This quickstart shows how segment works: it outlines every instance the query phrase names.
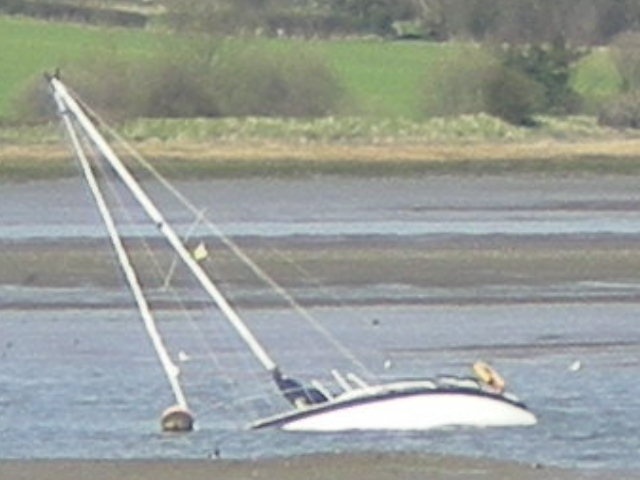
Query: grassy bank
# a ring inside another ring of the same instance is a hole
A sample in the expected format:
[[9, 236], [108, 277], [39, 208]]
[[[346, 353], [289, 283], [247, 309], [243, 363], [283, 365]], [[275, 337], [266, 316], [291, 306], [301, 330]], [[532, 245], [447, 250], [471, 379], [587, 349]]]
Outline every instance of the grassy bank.
[[[328, 173], [405, 174], [454, 171], [497, 172], [516, 170], [639, 172], [640, 134], [600, 128], [593, 117], [540, 118], [538, 128], [519, 128], [485, 115], [469, 115], [452, 118], [420, 119], [426, 91], [438, 97], [437, 76], [439, 65], [451, 58], [475, 58], [479, 50], [470, 44], [438, 44], [422, 42], [387, 42], [379, 40], [354, 40], [230, 39], [215, 48], [251, 48], [267, 52], [279, 49], [310, 48], [326, 57], [352, 102], [340, 116], [316, 119], [233, 118], [174, 120], [139, 120], [118, 126], [119, 131], [161, 169], [174, 175], [222, 175]], [[0, 16], [0, 40], [4, 48], [0, 52], [0, 153], [0, 178], [38, 178], [73, 174], [75, 168], [56, 125], [29, 128], [10, 126], [6, 120], [11, 116], [12, 100], [31, 81], [38, 81], [43, 71], [76, 63], [110, 55], [131, 59], [153, 56], [169, 48], [184, 48], [175, 42], [189, 42], [158, 32], [81, 26]], [[584, 58], [576, 67], [572, 82], [592, 105], [618, 91], [620, 80], [607, 50], [601, 49]]]
[[[310, 120], [244, 119], [192, 120], [141, 120], [121, 125], [118, 130], [141, 154], [167, 175], [192, 177], [204, 175], [232, 176], [255, 175], [294, 175], [320, 173], [331, 173], [375, 175], [454, 172], [493, 173], [516, 171], [640, 173], [640, 134], [600, 128], [592, 117], [578, 117], [566, 119], [540, 118], [540, 128], [532, 129], [512, 126], [491, 117], [481, 115], [448, 119], [435, 119], [423, 122], [353, 118]], [[76, 172], [72, 156], [57, 125], [0, 129], [0, 179], [26, 179], [70, 175]]]
[[91, 65], [92, 59], [107, 56], [128, 60], [143, 56], [158, 56], [163, 51], [183, 48], [187, 50], [220, 48], [232, 51], [247, 48], [263, 53], [269, 59], [272, 52], [281, 50], [290, 51], [310, 50], [326, 59], [329, 66], [335, 72], [349, 102], [343, 108], [349, 112], [379, 117], [395, 117], [418, 118], [422, 113], [424, 85], [437, 83], [434, 74], [440, 64], [453, 55], [478, 55], [477, 49], [464, 44], [437, 44], [422, 42], [393, 42], [378, 40], [324, 40], [304, 41], [289, 39], [243, 39], [209, 40], [210, 46], [203, 46], [206, 42], [176, 37], [158, 32], [72, 25], [0, 16], [0, 43], [4, 46], [0, 53], [0, 67], [4, 72], [0, 77], [0, 120], [10, 118], [13, 113], [12, 99], [19, 95], [28, 83], [35, 81], [46, 71], [50, 71], [59, 66], [64, 70], [80, 63]]
[[[93, 27], [0, 16], [0, 72], [0, 121], [12, 115], [12, 101], [31, 81], [37, 81], [44, 71], [50, 71], [59, 66], [64, 69], [79, 62], [90, 65], [97, 58], [108, 56], [127, 60], [157, 56], [160, 52], [183, 48], [187, 51], [202, 48], [236, 49], [249, 47], [263, 53], [267, 59], [274, 50], [291, 50], [299, 52], [301, 48], [312, 50], [325, 58], [336, 75], [350, 103], [344, 107], [348, 114], [368, 115], [377, 118], [421, 118], [424, 103], [435, 102], [443, 95], [438, 73], [441, 66], [454, 58], [463, 65], [466, 58], [478, 65], [486, 55], [474, 45], [461, 43], [393, 42], [376, 39], [356, 39], [303, 41], [292, 39], [228, 39], [222, 42], [210, 40], [211, 45], [203, 47], [203, 42], [172, 36], [162, 32], [101, 27]], [[620, 86], [620, 79], [607, 50], [597, 50], [576, 65], [573, 83], [578, 92], [584, 95], [588, 104], [592, 105], [618, 91]]]

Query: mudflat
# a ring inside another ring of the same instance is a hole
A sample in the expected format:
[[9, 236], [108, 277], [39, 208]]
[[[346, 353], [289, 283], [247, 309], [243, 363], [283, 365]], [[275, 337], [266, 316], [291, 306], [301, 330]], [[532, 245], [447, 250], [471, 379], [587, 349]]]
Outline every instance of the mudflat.
[[214, 460], [20, 460], [0, 462], [0, 479], [95, 480], [175, 480], [179, 479], [202, 480], [215, 478], [227, 480], [255, 478], [289, 480], [297, 479], [404, 480], [429, 478], [454, 480], [458, 479], [527, 480], [574, 480], [595, 478], [623, 480], [640, 478], [640, 474], [620, 472], [584, 472], [549, 468], [538, 465], [529, 465], [447, 456], [401, 453], [363, 453], [359, 454], [325, 454], [250, 461]]
[[[362, 288], [379, 283], [410, 285], [420, 289], [435, 288], [469, 289], [490, 285], [509, 285], [513, 287], [541, 287], [557, 284], [569, 284], [582, 281], [623, 283], [635, 278], [640, 267], [640, 247], [624, 239], [610, 239], [578, 241], [555, 238], [531, 241], [495, 239], [475, 240], [473, 246], [461, 241], [436, 242], [426, 239], [413, 239], [409, 241], [365, 239], [354, 241], [317, 242], [312, 240], [247, 243], [243, 246], [246, 253], [286, 289], [316, 284]], [[121, 285], [120, 271], [106, 240], [74, 240], [66, 243], [4, 243], [0, 249], [0, 283], [33, 287], [70, 287], [87, 284], [110, 288]], [[210, 256], [202, 265], [221, 278], [234, 290], [238, 287], [254, 288], [263, 285], [233, 255], [212, 240], [209, 244]], [[534, 297], [522, 298], [526, 302], [570, 300], [581, 299]], [[438, 298], [419, 298], [421, 304]], [[172, 257], [165, 254], [168, 269]], [[146, 275], [143, 267], [140, 275]], [[608, 300], [601, 296], [600, 301]]]

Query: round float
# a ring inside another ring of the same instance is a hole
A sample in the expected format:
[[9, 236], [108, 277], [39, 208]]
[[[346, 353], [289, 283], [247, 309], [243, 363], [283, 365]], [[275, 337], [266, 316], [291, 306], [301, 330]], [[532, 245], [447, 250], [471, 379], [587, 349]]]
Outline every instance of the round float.
[[193, 430], [194, 424], [194, 418], [192, 413], [184, 407], [179, 405], [175, 405], [165, 410], [162, 415], [161, 422], [162, 432], [188, 432]]

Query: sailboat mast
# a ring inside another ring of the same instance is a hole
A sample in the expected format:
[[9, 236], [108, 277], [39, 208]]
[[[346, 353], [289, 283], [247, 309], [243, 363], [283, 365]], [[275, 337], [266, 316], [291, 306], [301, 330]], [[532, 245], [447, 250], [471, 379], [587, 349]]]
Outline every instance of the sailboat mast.
[[267, 371], [275, 375], [278, 371], [278, 367], [243, 321], [195, 259], [191, 255], [174, 230], [166, 221], [164, 217], [108, 144], [60, 80], [52, 76], [50, 83], [53, 90], [66, 107], [74, 116], [87, 135], [128, 188], [147, 214], [174, 249], [178, 255], [198, 280], [201, 285], [213, 300], [258, 360]]
[[[137, 276], [116, 227], [108, 207], [84, 152], [70, 118], [66, 115], [61, 115], [71, 141], [72, 145], [80, 163], [83, 173], [95, 200], [108, 232], [119, 262], [136, 301], [145, 326], [168, 379], [178, 405], [188, 411], [187, 401], [178, 379], [179, 369], [172, 361], [166, 349], [159, 333]], [[64, 104], [57, 94], [53, 95], [61, 114], [65, 111]]]

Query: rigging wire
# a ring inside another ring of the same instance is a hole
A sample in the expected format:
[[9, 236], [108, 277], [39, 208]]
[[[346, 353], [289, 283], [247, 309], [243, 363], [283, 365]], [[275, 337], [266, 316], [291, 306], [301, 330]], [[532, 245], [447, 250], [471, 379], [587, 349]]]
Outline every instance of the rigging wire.
[[[212, 365], [215, 372], [215, 378], [223, 383], [234, 385], [236, 380], [227, 373], [227, 369], [223, 367], [221, 359], [215, 354], [212, 344], [206, 341], [206, 336], [187, 307], [183, 298], [176, 290], [175, 286], [169, 282], [160, 280], [168, 278], [167, 273], [160, 263], [158, 253], [154, 253], [153, 249], [146, 237], [142, 236], [136, 240], [141, 244], [152, 269], [156, 272], [151, 274], [158, 284], [162, 283], [162, 290], [163, 294], [169, 293], [178, 306], [178, 310], [192, 331], [196, 332], [195, 338], [199, 346], [203, 350], [205, 359]], [[117, 179], [106, 171], [106, 162], [102, 160], [93, 163], [99, 170], [106, 186], [110, 190], [113, 201], [119, 205], [121, 213], [129, 225], [133, 224], [133, 216], [129, 205], [125, 205], [123, 194], [116, 189]], [[243, 418], [255, 412], [249, 410], [249, 403], [243, 398], [239, 401], [217, 402], [213, 404], [206, 404], [206, 408], [211, 411], [218, 410], [224, 407], [228, 411], [235, 407], [237, 413], [242, 413], [246, 415], [234, 415], [230, 418]], [[179, 267], [175, 260], [170, 267], [172, 277], [175, 270]], [[181, 378], [186, 382], [185, 371], [181, 368]], [[100, 155], [94, 150], [94, 159], [97, 159]], [[88, 143], [87, 147], [92, 149], [93, 145]], [[203, 410], [199, 409], [199, 418]], [[128, 194], [128, 190], [124, 190], [124, 194]], [[248, 358], [244, 363], [249, 364]], [[112, 177], [111, 181], [107, 180]]]
[[[219, 226], [206, 217], [202, 221], [210, 230], [216, 236], [261, 280], [279, 295], [303, 318], [339, 352], [363, 373], [372, 378], [374, 374], [358, 359], [356, 355], [325, 327], [284, 288], [252, 259], [227, 235], [221, 230]], [[201, 211], [185, 196], [175, 187], [152, 165], [139, 153], [101, 117], [91, 108], [79, 100], [73, 91], [70, 91], [76, 99], [131, 156], [141, 165], [185, 207], [194, 215], [201, 215]], [[293, 265], [297, 264], [293, 260], [289, 260]]]
[[179, 369], [172, 361], [164, 344], [163, 339], [158, 330], [153, 316], [151, 312], [134, 269], [132, 268], [131, 263], [109, 210], [78, 137], [70, 117], [66, 111], [66, 105], [56, 93], [54, 97], [57, 103], [81, 167], [109, 234], [123, 271], [133, 293], [146, 329], [158, 356], [177, 403], [181, 407], [188, 411], [187, 400], [179, 380]]
[[115, 153], [87, 116], [85, 112], [69, 93], [58, 79], [52, 78], [50, 82], [55, 92], [64, 100], [64, 104], [72, 113], [90, 138], [133, 195], [148, 216], [179, 255], [184, 263], [198, 280], [202, 287], [215, 303], [264, 368], [275, 377], [279, 374], [279, 368], [248, 327], [244, 323], [235, 310], [186, 248], [171, 225], [167, 223], [163, 215], [149, 197]]
[[61, 83], [53, 79], [55, 90], [64, 100], [65, 106], [69, 108], [95, 145], [100, 151], [101, 155], [123, 181], [140, 205], [157, 226], [198, 280], [200, 284], [215, 302], [226, 318], [267, 371], [273, 374], [278, 371], [277, 366], [251, 333], [231, 306], [193, 258], [170, 225], [165, 221], [164, 217], [128, 171], [88, 119], [86, 115], [65, 89]]

